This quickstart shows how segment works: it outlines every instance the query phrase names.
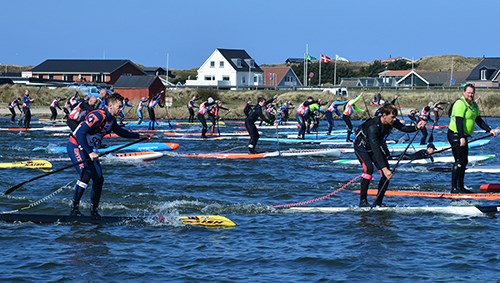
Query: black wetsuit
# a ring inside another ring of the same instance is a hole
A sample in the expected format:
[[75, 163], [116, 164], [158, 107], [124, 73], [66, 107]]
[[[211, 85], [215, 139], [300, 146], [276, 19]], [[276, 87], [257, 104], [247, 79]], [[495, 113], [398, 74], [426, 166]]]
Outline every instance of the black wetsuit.
[[[384, 167], [390, 168], [389, 167], [388, 159], [389, 153], [385, 140], [390, 133], [393, 127], [404, 132], [413, 132], [417, 131], [416, 126], [406, 126], [398, 120], [394, 121], [393, 125], [385, 125], [381, 123], [381, 116], [376, 116], [364, 122], [357, 131], [354, 143], [354, 147], [355, 153], [363, 168], [363, 171], [361, 185], [361, 192], [360, 196], [361, 202], [366, 202], [369, 183], [373, 179], [372, 175], [374, 170], [373, 163], [380, 172], [381, 176], [378, 186], [379, 193], [383, 188], [384, 192], [389, 185], [389, 181], [381, 170]], [[373, 205], [381, 205], [383, 195], [379, 197], [380, 203], [376, 203]]]
[[250, 153], [256, 153], [255, 149], [257, 144], [258, 140], [260, 137], [258, 130], [255, 124], [255, 123], [259, 118], [266, 122], [267, 123], [272, 124], [272, 122], [266, 118], [263, 112], [262, 107], [258, 104], [257, 104], [249, 114], [247, 118], [245, 120], [245, 126], [250, 136], [250, 140], [248, 145]]

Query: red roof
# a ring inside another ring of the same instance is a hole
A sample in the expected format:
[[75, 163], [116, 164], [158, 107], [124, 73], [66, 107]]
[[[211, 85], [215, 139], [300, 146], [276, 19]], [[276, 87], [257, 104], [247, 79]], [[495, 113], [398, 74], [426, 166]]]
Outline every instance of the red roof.
[[274, 86], [279, 85], [279, 84], [286, 74], [289, 71], [290, 67], [263, 67], [261, 66], [262, 71], [263, 69], [264, 75], [264, 85], [267, 86]]

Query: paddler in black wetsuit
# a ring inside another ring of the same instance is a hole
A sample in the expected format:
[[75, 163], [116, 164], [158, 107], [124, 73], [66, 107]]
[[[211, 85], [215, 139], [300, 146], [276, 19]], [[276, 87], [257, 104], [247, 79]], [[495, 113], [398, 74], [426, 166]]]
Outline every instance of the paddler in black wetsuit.
[[[370, 118], [360, 126], [356, 133], [356, 137], [354, 143], [354, 147], [355, 153], [363, 168], [362, 180], [361, 181], [360, 207], [368, 207], [367, 194], [370, 182], [373, 178], [372, 176], [374, 168], [373, 163], [378, 168], [381, 176], [378, 186], [378, 191], [382, 192], [386, 190], [393, 175], [389, 167], [388, 159], [389, 151], [386, 142], [386, 138], [390, 133], [393, 127], [404, 132], [414, 132], [425, 126], [426, 121], [422, 121], [416, 126], [406, 126], [396, 119], [399, 110], [393, 105], [387, 104], [382, 107], [381, 115]], [[378, 203], [374, 203], [375, 206], [382, 206], [383, 195], [378, 196]]]
[[258, 130], [255, 123], [259, 118], [269, 124], [273, 123], [268, 119], [266, 117], [263, 113], [263, 109], [266, 104], [266, 99], [262, 97], [258, 97], [258, 104], [254, 106], [254, 107], [245, 120], [245, 126], [250, 136], [250, 140], [248, 146], [250, 154], [256, 154], [256, 147], [258, 140], [260, 137]]
[[410, 154], [408, 153], [403, 153], [402, 156], [400, 155], [393, 155], [389, 156], [390, 161], [391, 160], [398, 160], [401, 158], [401, 160], [412, 160], [425, 159], [429, 158], [433, 163], [434, 161], [434, 157], [433, 159], [432, 155], [436, 149], [436, 148], [433, 143], [428, 143], [426, 149], [423, 149]]

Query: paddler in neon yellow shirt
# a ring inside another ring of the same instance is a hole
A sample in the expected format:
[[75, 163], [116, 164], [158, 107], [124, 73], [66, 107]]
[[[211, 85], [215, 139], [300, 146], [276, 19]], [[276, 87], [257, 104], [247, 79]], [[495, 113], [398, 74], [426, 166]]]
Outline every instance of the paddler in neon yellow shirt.
[[465, 188], [464, 183], [465, 170], [468, 163], [468, 143], [467, 138], [471, 136], [474, 130], [474, 124], [476, 124], [482, 129], [494, 136], [496, 136], [497, 132], [491, 129], [487, 123], [481, 118], [478, 106], [474, 100], [475, 92], [475, 86], [471, 84], [468, 84], [464, 86], [462, 97], [455, 101], [452, 107], [447, 136], [449, 142], [452, 147], [452, 151], [455, 161], [452, 170], [452, 174], [451, 193], [473, 193]]
[[355, 105], [362, 97], [364, 93], [362, 93], [355, 98], [349, 101], [345, 106], [345, 108], [342, 117], [348, 129], [347, 134], [346, 142], [352, 142], [351, 137], [353, 126], [351, 120], [351, 116], [354, 112], [355, 111], [363, 114], [364, 110], [359, 108]]

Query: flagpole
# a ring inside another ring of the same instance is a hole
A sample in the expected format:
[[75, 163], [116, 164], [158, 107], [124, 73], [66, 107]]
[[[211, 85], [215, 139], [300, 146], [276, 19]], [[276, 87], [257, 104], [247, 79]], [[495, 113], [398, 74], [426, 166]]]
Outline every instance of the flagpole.
[[304, 78], [304, 82], [305, 86], [308, 86], [307, 80], [308, 66], [308, 61], [307, 56], [309, 55], [308, 50], [308, 44], [306, 44], [305, 63], [304, 61], [305, 67]]
[[333, 84], [335, 87], [336, 83], [336, 75], [337, 59], [337, 55], [335, 55], [334, 66], [334, 79]]
[[319, 67], [319, 85], [321, 88], [321, 70], [322, 56], [324, 55], [320, 54]]

